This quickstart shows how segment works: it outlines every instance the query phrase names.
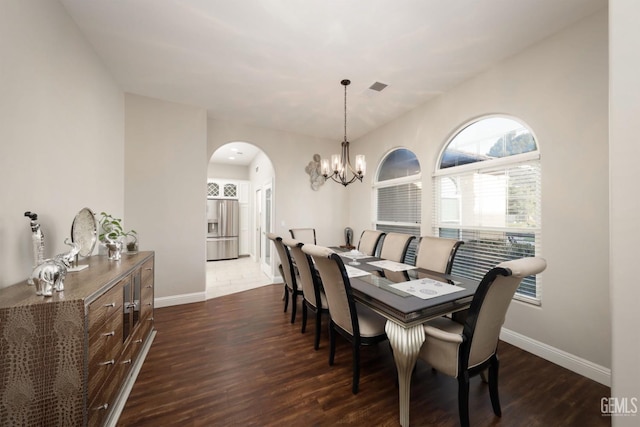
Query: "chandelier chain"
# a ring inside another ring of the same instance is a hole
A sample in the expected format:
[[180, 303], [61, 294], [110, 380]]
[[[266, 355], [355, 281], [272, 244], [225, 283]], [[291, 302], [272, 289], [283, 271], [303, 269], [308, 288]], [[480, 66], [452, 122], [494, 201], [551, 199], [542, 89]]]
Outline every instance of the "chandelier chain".
[[348, 83], [344, 85], [344, 141], [347, 141], [347, 89]]

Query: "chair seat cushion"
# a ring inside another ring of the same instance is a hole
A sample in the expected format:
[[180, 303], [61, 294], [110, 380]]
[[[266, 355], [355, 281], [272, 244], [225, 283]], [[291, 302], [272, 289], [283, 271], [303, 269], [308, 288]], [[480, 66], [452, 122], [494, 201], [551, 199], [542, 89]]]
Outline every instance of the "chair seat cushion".
[[363, 305], [356, 303], [356, 309], [359, 323], [360, 333], [361, 337], [373, 337], [385, 334], [385, 329], [386, 319], [369, 308]]
[[463, 325], [444, 317], [439, 317], [424, 324], [425, 336], [425, 341], [420, 350], [419, 357], [424, 360], [437, 370], [445, 374], [456, 378], [458, 374], [458, 353], [462, 337]]

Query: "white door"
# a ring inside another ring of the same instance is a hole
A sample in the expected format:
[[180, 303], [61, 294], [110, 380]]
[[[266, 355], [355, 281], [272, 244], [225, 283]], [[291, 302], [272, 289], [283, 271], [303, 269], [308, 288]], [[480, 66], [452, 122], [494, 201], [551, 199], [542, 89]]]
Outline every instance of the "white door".
[[274, 276], [272, 256], [272, 247], [271, 243], [266, 234], [271, 233], [272, 227], [272, 185], [269, 183], [262, 188], [261, 203], [260, 225], [261, 229], [260, 235], [261, 239], [260, 243], [261, 263], [262, 270], [270, 277]]
[[254, 230], [254, 243], [253, 241], [255, 257], [258, 262], [262, 262], [262, 254], [263, 252], [261, 243], [262, 239], [262, 189], [258, 188], [255, 193], [255, 202], [254, 223], [255, 221]]

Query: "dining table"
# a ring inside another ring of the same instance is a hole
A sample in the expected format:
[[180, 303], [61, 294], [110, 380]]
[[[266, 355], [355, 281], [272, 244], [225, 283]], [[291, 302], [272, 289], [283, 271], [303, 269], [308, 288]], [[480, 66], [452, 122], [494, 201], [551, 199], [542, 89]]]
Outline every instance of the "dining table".
[[335, 251], [342, 256], [349, 277], [353, 295], [356, 301], [372, 309], [386, 319], [385, 330], [392, 348], [398, 374], [400, 426], [409, 427], [411, 377], [421, 348], [425, 340], [424, 323], [432, 319], [468, 308], [480, 282], [470, 279], [436, 272], [405, 264], [368, 256], [359, 256], [338, 247], [333, 247]]

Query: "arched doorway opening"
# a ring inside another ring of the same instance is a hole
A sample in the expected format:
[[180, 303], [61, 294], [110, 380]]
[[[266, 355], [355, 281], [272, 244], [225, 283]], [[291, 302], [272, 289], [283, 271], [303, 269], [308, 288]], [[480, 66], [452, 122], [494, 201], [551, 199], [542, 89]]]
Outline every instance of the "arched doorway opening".
[[[210, 156], [207, 172], [207, 299], [273, 283], [274, 271], [270, 245], [266, 241], [266, 235], [273, 227], [272, 218], [274, 171], [272, 163], [266, 154], [256, 145], [242, 141], [232, 141], [221, 146]], [[223, 247], [237, 245], [237, 249], [229, 251], [222, 250]], [[227, 212], [237, 210], [236, 216]], [[234, 228], [228, 224], [237, 221]], [[223, 203], [228, 208], [219, 208]]]

